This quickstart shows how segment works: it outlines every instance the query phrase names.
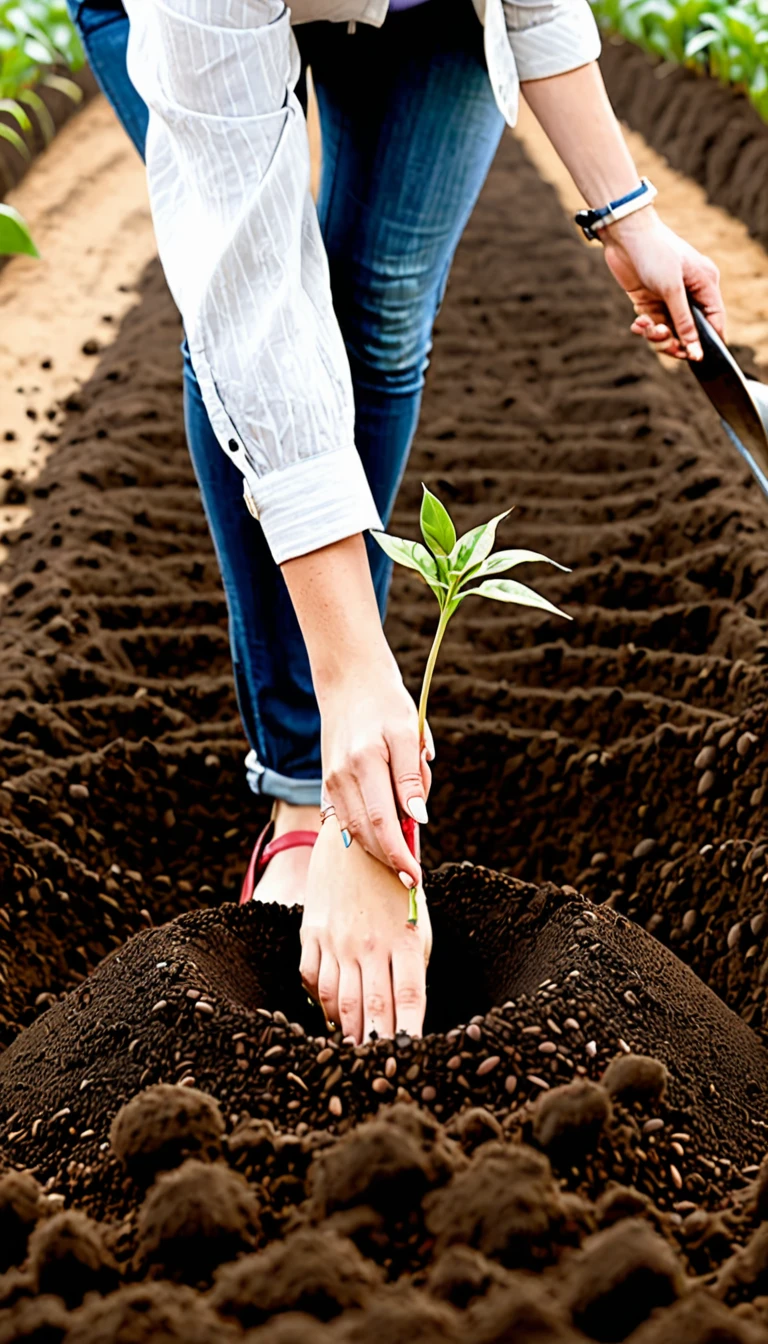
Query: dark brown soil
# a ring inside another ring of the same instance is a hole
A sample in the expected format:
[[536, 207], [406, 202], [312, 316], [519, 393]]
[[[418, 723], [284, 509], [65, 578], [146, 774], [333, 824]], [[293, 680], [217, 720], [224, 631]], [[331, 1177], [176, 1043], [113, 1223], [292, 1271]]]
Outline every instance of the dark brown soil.
[[[243, 743], [229, 671], [224, 603], [182, 436], [175, 315], [156, 269], [91, 383], [71, 402], [67, 432], [39, 483], [32, 520], [12, 546], [0, 643], [0, 735], [5, 778], [0, 793], [0, 1135], [7, 1174], [0, 1180], [0, 1341], [250, 1340], [252, 1344], [466, 1340], [479, 1344], [593, 1340], [752, 1342], [768, 1338], [766, 1114], [768, 1059], [761, 1037], [768, 961], [762, 804], [766, 779], [766, 508], [686, 374], [672, 378], [626, 332], [624, 301], [512, 141], [507, 139], [458, 257], [440, 327], [420, 435], [392, 529], [413, 534], [422, 477], [450, 502], [462, 528], [514, 502], [506, 536], [573, 565], [573, 574], [540, 577], [541, 588], [576, 618], [569, 627], [534, 612], [467, 603], [451, 628], [431, 713], [438, 749], [426, 853], [429, 881], [435, 936], [426, 1037], [350, 1048], [327, 1036], [297, 982], [297, 913], [231, 904], [263, 811], [242, 783]], [[388, 630], [411, 685], [417, 684], [434, 623], [431, 595], [398, 573]]]
[[716, 81], [648, 56], [628, 41], [605, 39], [601, 64], [609, 94], [619, 116], [668, 159], [672, 166], [696, 180], [706, 191], [710, 200], [741, 219], [764, 246], [768, 246], [768, 126], [744, 95]]

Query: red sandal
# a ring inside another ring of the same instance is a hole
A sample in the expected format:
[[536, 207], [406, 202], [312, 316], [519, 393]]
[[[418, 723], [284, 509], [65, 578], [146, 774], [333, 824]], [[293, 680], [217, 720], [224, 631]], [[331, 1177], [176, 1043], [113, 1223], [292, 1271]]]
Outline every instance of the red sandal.
[[252, 899], [259, 880], [271, 860], [279, 853], [290, 849], [304, 846], [312, 848], [317, 840], [317, 831], [297, 830], [286, 833], [273, 839], [274, 824], [271, 820], [262, 831], [257, 841], [242, 884], [239, 904], [244, 905]]

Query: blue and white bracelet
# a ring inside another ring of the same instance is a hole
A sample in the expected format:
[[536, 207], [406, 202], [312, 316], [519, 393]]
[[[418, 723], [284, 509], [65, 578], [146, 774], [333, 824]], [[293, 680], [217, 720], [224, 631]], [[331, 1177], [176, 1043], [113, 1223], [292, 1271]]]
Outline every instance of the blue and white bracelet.
[[599, 240], [600, 231], [652, 203], [658, 194], [657, 190], [647, 178], [642, 177], [640, 186], [628, 194], [601, 207], [580, 210], [574, 217], [576, 223], [582, 230], [587, 240]]

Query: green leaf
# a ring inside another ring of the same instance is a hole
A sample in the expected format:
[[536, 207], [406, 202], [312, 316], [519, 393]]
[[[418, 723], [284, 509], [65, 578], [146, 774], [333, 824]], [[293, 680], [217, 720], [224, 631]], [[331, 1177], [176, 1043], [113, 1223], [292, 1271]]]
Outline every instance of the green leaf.
[[83, 99], [83, 93], [79, 85], [74, 81], [70, 79], [54, 73], [48, 73], [41, 82], [46, 86], [53, 89], [67, 96], [75, 104], [79, 104]]
[[53, 139], [55, 132], [55, 127], [52, 116], [39, 94], [31, 90], [25, 90], [18, 95], [20, 101], [31, 107], [36, 114], [41, 133], [46, 145]]
[[421, 543], [394, 537], [383, 532], [373, 530], [371, 534], [391, 560], [419, 573], [433, 582], [440, 582], [436, 565], [433, 558]]
[[0, 98], [0, 112], [4, 112], [12, 116], [23, 131], [31, 133], [33, 129], [31, 120], [23, 107], [15, 100], [8, 98]]
[[456, 531], [448, 512], [438, 498], [423, 485], [423, 495], [420, 517], [420, 523], [422, 534], [427, 545], [437, 557], [448, 557], [456, 543]]
[[0, 122], [0, 138], [4, 139], [13, 145], [26, 161], [31, 159], [31, 152], [19, 133], [12, 128]]
[[478, 595], [499, 601], [537, 608], [568, 619], [572, 618], [552, 604], [545, 598], [526, 586], [516, 581], [500, 579], [502, 580], [487, 580], [475, 588], [466, 590], [462, 596]]
[[690, 39], [686, 45], [685, 50], [685, 54], [687, 58], [691, 58], [710, 45], [717, 40], [717, 35], [712, 29], [701, 31]]
[[564, 566], [544, 555], [526, 549], [515, 549], [496, 552], [490, 556], [468, 576], [473, 578], [502, 573], [522, 563], [543, 562], [554, 566], [563, 572], [570, 573], [569, 568]]
[[478, 526], [462, 536], [454, 546], [448, 558], [451, 572], [455, 574], [464, 574], [471, 565], [476, 565], [485, 560], [493, 548], [498, 524], [512, 511], [507, 510], [487, 523]]
[[39, 255], [26, 224], [21, 215], [11, 206], [0, 203], [0, 255], [24, 254], [36, 257]]

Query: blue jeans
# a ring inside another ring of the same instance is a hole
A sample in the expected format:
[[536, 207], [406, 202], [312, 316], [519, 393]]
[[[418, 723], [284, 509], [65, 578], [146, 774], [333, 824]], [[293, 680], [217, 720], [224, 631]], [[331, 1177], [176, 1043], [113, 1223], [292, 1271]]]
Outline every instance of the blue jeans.
[[[350, 361], [355, 394], [356, 442], [380, 515], [388, 521], [417, 424], [433, 325], [445, 288], [453, 254], [492, 162], [503, 127], [485, 67], [481, 28], [470, 0], [431, 0], [422, 7], [389, 15], [379, 31], [361, 24], [352, 35], [343, 24], [317, 23], [296, 27], [304, 67], [312, 70], [322, 126], [322, 178], [317, 209], [330, 263], [333, 300]], [[320, 722], [306, 650], [282, 575], [272, 560], [261, 531], [243, 505], [242, 478], [213, 435], [188, 352], [184, 352], [184, 405], [189, 448], [218, 559], [228, 604], [232, 657], [239, 707], [251, 751], [246, 762], [251, 789], [296, 804], [320, 801]], [[120, 0], [68, 0], [95, 74], [139, 152], [143, 151], [148, 115], [126, 72], [127, 18]], [[384, 615], [391, 568], [379, 547], [368, 538], [370, 563], [380, 610]]]

